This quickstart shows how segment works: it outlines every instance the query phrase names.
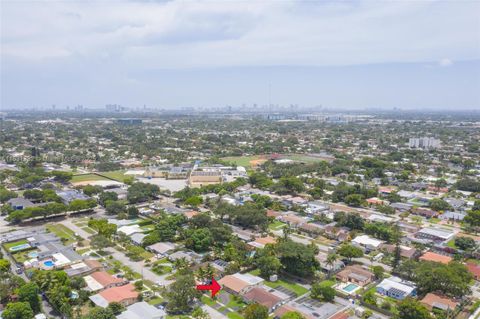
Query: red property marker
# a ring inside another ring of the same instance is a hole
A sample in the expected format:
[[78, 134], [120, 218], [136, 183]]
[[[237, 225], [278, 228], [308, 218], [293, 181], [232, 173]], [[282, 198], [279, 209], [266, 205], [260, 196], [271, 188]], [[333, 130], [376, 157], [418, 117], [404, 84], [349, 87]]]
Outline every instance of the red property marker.
[[211, 297], [213, 298], [221, 289], [221, 287], [215, 279], [215, 278], [212, 277], [212, 281], [210, 285], [197, 285], [196, 288], [198, 290], [203, 290], [201, 291], [207, 290], [211, 290]]

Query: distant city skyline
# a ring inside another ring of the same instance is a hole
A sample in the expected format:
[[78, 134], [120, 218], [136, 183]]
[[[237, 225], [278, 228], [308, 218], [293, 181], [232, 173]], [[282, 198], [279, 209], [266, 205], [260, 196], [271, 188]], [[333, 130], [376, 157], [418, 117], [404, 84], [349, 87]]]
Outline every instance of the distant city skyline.
[[40, 107], [50, 108], [54, 103], [59, 108], [79, 105], [100, 107], [110, 104], [138, 107], [145, 105], [158, 108], [209, 107], [274, 104], [347, 109], [382, 108], [454, 110], [459, 109], [474, 110], [480, 108], [480, 3], [472, 1], [413, 1], [379, 2], [375, 1], [309, 2], [286, 1], [228, 2], [198, 1], [93, 1], [89, 2], [9, 1], [1, 3], [1, 110]]

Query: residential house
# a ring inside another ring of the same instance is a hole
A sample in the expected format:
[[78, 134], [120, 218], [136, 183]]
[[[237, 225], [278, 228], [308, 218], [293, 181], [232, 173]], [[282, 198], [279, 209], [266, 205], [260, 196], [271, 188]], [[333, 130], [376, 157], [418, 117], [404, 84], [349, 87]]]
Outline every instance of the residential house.
[[229, 275], [225, 276], [218, 281], [221, 286], [227, 291], [234, 294], [239, 295], [243, 295], [252, 288], [259, 285], [265, 281], [261, 278], [247, 273], [246, 274], [236, 273], [237, 274]]
[[421, 261], [437, 262], [438, 263], [447, 264], [453, 260], [453, 258], [448, 256], [443, 255], [432, 252], [429, 252], [431, 251], [425, 253], [418, 259]]
[[455, 233], [449, 229], [441, 228], [426, 227], [419, 230], [415, 235], [415, 237], [422, 239], [433, 240], [431, 241], [441, 242], [448, 241], [454, 237]]
[[268, 244], [274, 244], [278, 241], [273, 237], [269, 236], [265, 237], [261, 237], [257, 238], [253, 241], [248, 242], [248, 245], [253, 248], [262, 248], [262, 249]]
[[351, 265], [353, 266], [348, 266], [344, 268], [344, 269], [337, 273], [336, 278], [341, 281], [346, 282], [350, 282], [355, 283], [361, 286], [365, 286], [366, 285], [373, 281], [375, 277], [374, 274], [367, 269], [361, 266], [357, 265]]
[[[414, 258], [418, 254], [418, 250], [412, 247], [405, 246], [401, 245], [400, 248], [400, 256], [404, 258], [410, 259]], [[391, 254], [395, 253], [396, 247], [395, 245], [389, 244], [382, 244], [380, 248], [382, 250], [387, 252]]]
[[467, 261], [466, 266], [469, 271], [473, 276], [475, 280], [480, 281], [480, 265], [474, 263], [468, 262]]
[[420, 302], [426, 306], [430, 311], [433, 311], [433, 309], [439, 309], [444, 311], [451, 310], [455, 310], [459, 303], [445, 296], [440, 295], [433, 293], [428, 293]]
[[287, 294], [281, 292], [271, 288], [264, 286], [256, 286], [251, 289], [243, 295], [245, 302], [250, 303], [257, 303], [266, 307], [267, 307], [270, 312], [275, 310], [277, 307], [290, 298]]
[[366, 249], [366, 250], [370, 251], [378, 249], [384, 242], [384, 241], [373, 238], [367, 235], [360, 235], [353, 239], [352, 242], [354, 245], [359, 246]]
[[144, 301], [138, 302], [126, 307], [128, 308], [116, 317], [118, 319], [162, 319], [168, 317], [165, 311], [157, 308], [151, 305]]
[[32, 207], [36, 205], [31, 201], [22, 197], [18, 197], [16, 198], [12, 198], [7, 201], [7, 204], [14, 210], [22, 210], [28, 207]]
[[432, 218], [440, 216], [438, 212], [427, 208], [419, 207], [414, 207], [410, 210], [412, 214], [422, 216], [426, 218]]
[[84, 277], [86, 283], [89, 291], [98, 291], [108, 289], [113, 287], [122, 286], [128, 282], [124, 279], [115, 277], [104, 271], [98, 271]]
[[328, 238], [343, 242], [349, 239], [349, 229], [346, 227], [336, 227], [334, 222], [325, 226], [324, 231], [324, 235]]
[[159, 242], [157, 243], [156, 243], [146, 247], [147, 250], [157, 255], [162, 256], [166, 256], [176, 248], [177, 246], [176, 244], [168, 242]]
[[406, 212], [411, 210], [414, 205], [409, 203], [395, 202], [397, 203], [392, 203], [391, 202], [390, 207], [393, 207], [396, 211], [401, 212]]
[[134, 304], [138, 299], [139, 293], [135, 289], [135, 288], [131, 283], [125, 285], [116, 287], [109, 288], [89, 297], [90, 300], [96, 305], [100, 307], [105, 308], [112, 302], [118, 302], [124, 306], [128, 306]]
[[401, 300], [407, 297], [413, 297], [417, 295], [417, 290], [414, 284], [410, 282], [404, 281], [402, 279], [393, 276], [385, 279], [376, 287], [376, 291], [381, 294], [398, 300]]
[[85, 200], [90, 199], [90, 197], [77, 190], [63, 190], [61, 191], [57, 191], [56, 194], [61, 198], [64, 203], [64, 204], [68, 204], [72, 202], [74, 200]]

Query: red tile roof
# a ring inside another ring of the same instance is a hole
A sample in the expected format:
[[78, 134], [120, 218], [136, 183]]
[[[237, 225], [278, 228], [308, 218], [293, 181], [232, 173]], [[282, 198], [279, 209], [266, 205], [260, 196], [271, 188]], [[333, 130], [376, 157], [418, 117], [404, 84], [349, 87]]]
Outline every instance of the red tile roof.
[[135, 287], [131, 284], [127, 284], [127, 285], [116, 287], [110, 288], [103, 291], [98, 294], [102, 296], [102, 297], [110, 303], [113, 302], [121, 302], [125, 300], [137, 298], [139, 294], [136, 290], [135, 292]]

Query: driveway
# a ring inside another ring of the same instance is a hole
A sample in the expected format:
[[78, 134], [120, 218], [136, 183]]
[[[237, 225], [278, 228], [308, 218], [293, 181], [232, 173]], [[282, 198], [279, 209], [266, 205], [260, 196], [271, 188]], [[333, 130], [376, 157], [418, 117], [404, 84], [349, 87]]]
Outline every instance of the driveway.
[[224, 319], [229, 318], [211, 307], [207, 305], [203, 305], [201, 308], [209, 314], [212, 319]]
[[[104, 250], [112, 254], [113, 258], [119, 261], [130, 268], [134, 271], [143, 275], [143, 278], [151, 281], [161, 286], [167, 286], [173, 282], [172, 280], [167, 280], [166, 278], [170, 274], [160, 275], [162, 276], [156, 274], [149, 269], [144, 266], [143, 262], [136, 262], [132, 261], [121, 252], [112, 247], [109, 247]], [[81, 237], [85, 239], [89, 238], [91, 235], [76, 225], [69, 219], [60, 223], [69, 228]]]

